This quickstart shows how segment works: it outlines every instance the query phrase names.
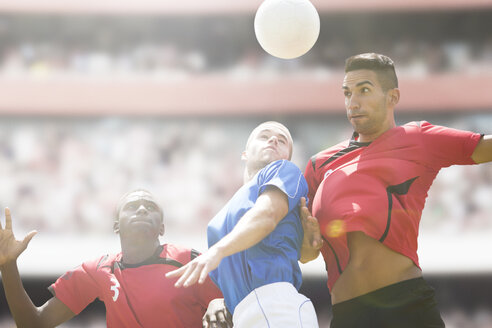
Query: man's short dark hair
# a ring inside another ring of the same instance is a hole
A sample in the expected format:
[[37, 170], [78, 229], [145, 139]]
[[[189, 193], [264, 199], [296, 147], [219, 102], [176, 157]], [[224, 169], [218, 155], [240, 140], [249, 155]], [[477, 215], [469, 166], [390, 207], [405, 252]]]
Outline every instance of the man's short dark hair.
[[385, 92], [389, 90], [394, 88], [398, 88], [398, 79], [396, 75], [394, 64], [392, 59], [384, 55], [373, 53], [365, 53], [350, 57], [346, 60], [345, 65], [345, 73], [352, 71], [365, 69], [373, 71], [377, 74], [379, 82]]

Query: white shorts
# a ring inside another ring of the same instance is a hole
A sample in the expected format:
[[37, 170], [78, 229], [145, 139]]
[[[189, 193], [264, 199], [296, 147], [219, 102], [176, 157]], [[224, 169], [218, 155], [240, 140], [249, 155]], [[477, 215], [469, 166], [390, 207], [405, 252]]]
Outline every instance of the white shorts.
[[262, 286], [249, 293], [235, 308], [233, 318], [234, 328], [318, 328], [318, 323], [315, 310], [310, 299], [299, 293], [292, 284], [285, 282], [279, 282]]

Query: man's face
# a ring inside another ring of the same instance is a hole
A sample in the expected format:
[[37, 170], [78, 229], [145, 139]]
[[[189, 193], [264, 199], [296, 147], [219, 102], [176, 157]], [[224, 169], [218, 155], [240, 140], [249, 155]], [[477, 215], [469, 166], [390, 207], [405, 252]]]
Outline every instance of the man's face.
[[152, 237], [156, 238], [164, 233], [164, 226], [162, 217], [162, 213], [154, 198], [149, 193], [138, 191], [128, 195], [123, 201], [118, 214], [118, 221], [115, 222], [115, 231], [120, 233], [120, 236], [143, 232]]
[[378, 79], [377, 74], [373, 71], [364, 69], [347, 72], [344, 79], [342, 88], [345, 96], [345, 106], [347, 113], [347, 117], [356, 132], [358, 132], [362, 140], [360, 141], [371, 141], [378, 136], [390, 128], [393, 121], [393, 111], [388, 109], [387, 94], [383, 89]]
[[243, 154], [243, 158], [249, 163], [259, 167], [263, 167], [274, 161], [282, 159], [289, 159], [292, 146], [288, 132], [282, 125], [267, 123], [259, 126], [253, 131], [248, 144], [246, 150]]

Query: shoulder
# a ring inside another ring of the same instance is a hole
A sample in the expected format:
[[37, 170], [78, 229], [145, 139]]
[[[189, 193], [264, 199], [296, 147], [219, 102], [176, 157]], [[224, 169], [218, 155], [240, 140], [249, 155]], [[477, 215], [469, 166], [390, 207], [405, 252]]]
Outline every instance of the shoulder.
[[307, 167], [307, 169], [311, 169], [316, 172], [316, 168], [323, 164], [326, 161], [332, 157], [339, 152], [350, 147], [350, 140], [345, 140], [335, 145], [325, 149], [317, 153], [311, 157]]
[[116, 254], [107, 254], [84, 262], [75, 269], [77, 271], [83, 271], [92, 275], [96, 273], [101, 271], [112, 270], [115, 262], [121, 259], [121, 253]]
[[302, 172], [298, 166], [292, 162], [288, 160], [278, 160], [269, 164], [264, 168], [260, 172], [259, 177], [260, 181], [264, 182], [274, 178], [289, 179], [295, 176], [302, 175]]
[[403, 125], [399, 127], [406, 131], [423, 131], [427, 129], [435, 127], [436, 126], [426, 121], [411, 121], [413, 122], [409, 122], [404, 125]]
[[417, 121], [415, 122], [410, 122], [402, 126], [401, 126], [407, 134], [411, 134], [432, 135], [454, 135], [457, 130], [449, 127], [438, 125], [433, 124], [426, 121]]
[[293, 163], [287, 160], [279, 160], [268, 165], [265, 169], [265, 171], [260, 173], [258, 177], [257, 183], [259, 186], [259, 193], [262, 193], [268, 186], [275, 186], [281, 191], [285, 193], [288, 197], [293, 199], [304, 196], [307, 192], [308, 189], [306, 180], [301, 170]]
[[168, 258], [173, 259], [183, 264], [187, 263], [195, 258], [202, 253], [194, 249], [180, 246], [181, 245], [169, 244], [162, 245], [163, 249], [160, 255], [161, 258]]

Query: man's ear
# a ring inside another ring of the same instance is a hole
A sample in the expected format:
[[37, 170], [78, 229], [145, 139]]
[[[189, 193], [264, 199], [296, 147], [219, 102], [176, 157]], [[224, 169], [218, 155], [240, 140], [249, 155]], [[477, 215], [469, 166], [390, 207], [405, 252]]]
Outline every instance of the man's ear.
[[247, 153], [245, 149], [241, 154], [241, 160], [245, 161], [246, 159], [247, 161]]
[[400, 92], [398, 88], [393, 88], [388, 91], [388, 103], [391, 107], [395, 107], [398, 103], [400, 99]]
[[113, 224], [113, 230], [117, 235], [119, 232], [119, 221], [117, 220], [115, 220]]
[[164, 235], [165, 229], [164, 223], [162, 223], [159, 230], [159, 235], [162, 236]]

